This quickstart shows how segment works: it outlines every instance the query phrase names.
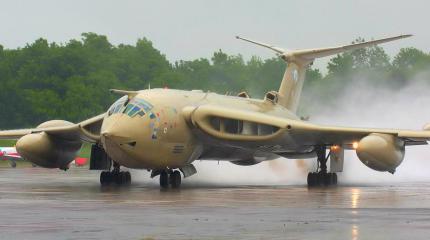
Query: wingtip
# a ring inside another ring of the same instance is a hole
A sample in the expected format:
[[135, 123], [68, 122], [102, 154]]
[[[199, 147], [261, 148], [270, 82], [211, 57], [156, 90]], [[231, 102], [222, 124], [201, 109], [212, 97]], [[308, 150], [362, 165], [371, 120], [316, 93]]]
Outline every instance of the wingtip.
[[415, 35], [411, 34], [404, 34], [400, 36], [404, 38], [412, 37]]

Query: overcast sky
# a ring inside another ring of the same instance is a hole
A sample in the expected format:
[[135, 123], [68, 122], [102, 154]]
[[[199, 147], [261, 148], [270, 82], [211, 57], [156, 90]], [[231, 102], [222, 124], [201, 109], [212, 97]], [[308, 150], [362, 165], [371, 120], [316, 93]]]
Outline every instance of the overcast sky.
[[252, 55], [258, 55], [264, 58], [273, 56], [269, 50], [253, 46], [235, 39], [237, 34], [290, 49], [332, 46], [347, 43], [360, 36], [368, 39], [410, 33], [416, 37], [383, 45], [391, 56], [403, 47], [413, 46], [426, 51], [430, 50], [429, 10], [430, 2], [414, 0], [403, 1], [383, 0], [350, 1], [344, 0], [326, 0], [322, 1], [292, 0], [255, 1], [251, 0], [214, 0], [210, 1], [198, 0], [167, 1], [159, 0], [150, 1], [142, 0], [36, 0], [0, 0], [0, 44], [7, 48], [23, 47], [27, 43], [41, 37], [57, 42], [66, 42], [74, 37], [79, 39], [82, 32], [92, 32], [107, 35], [112, 43], [117, 44], [121, 43], [134, 44], [138, 38], [147, 37], [169, 60], [190, 59], [201, 57], [210, 57], [218, 48], [233, 54], [241, 54], [248, 58]]

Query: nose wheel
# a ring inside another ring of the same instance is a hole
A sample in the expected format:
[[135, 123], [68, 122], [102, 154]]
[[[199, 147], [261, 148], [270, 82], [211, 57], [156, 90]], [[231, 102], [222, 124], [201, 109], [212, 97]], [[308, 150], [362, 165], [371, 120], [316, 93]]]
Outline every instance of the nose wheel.
[[162, 189], [166, 189], [170, 186], [173, 188], [179, 188], [181, 184], [181, 180], [182, 178], [180, 172], [177, 170], [171, 171], [165, 170], [160, 173], [160, 186]]
[[103, 171], [100, 175], [100, 183], [103, 185], [107, 185], [115, 183], [115, 184], [119, 185], [130, 184], [131, 182], [131, 176], [130, 172], [126, 171], [121, 171], [120, 169], [120, 165], [114, 162], [114, 169], [111, 171]]

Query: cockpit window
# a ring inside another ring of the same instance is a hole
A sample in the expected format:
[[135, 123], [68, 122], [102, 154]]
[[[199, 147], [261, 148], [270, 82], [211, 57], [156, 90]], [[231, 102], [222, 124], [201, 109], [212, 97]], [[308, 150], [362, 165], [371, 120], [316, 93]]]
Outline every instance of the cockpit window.
[[119, 99], [109, 108], [108, 113], [109, 116], [116, 113], [121, 113], [126, 114], [131, 117], [138, 116], [142, 117], [152, 110], [153, 106], [152, 104], [143, 99], [138, 98], [134, 98], [132, 99], [128, 102], [128, 96], [124, 96]]
[[133, 98], [127, 105], [123, 112], [125, 114], [126, 114], [131, 117], [136, 117], [134, 116], [138, 115], [142, 117], [148, 112], [152, 110], [153, 106], [153, 105], [146, 101], [142, 99], [137, 98]]
[[127, 103], [127, 105], [123, 111], [124, 114], [127, 114], [134, 106], [134, 105], [129, 103], [128, 105]]
[[127, 100], [127, 96], [124, 96], [122, 97], [112, 104], [113, 105], [109, 108], [108, 113], [109, 116], [115, 113], [121, 112], [120, 111], [120, 110], [124, 105]]

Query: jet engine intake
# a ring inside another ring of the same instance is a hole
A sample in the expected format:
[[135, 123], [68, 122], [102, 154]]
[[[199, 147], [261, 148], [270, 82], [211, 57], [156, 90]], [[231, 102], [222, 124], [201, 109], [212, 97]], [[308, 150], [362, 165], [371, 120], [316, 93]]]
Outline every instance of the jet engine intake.
[[377, 171], [387, 171], [391, 173], [394, 173], [397, 167], [400, 165], [404, 158], [405, 152], [405, 142], [392, 135], [386, 134], [373, 133], [361, 139], [358, 144], [356, 151], [356, 153], [361, 162], [370, 168]]
[[[82, 146], [82, 142], [77, 134], [66, 135], [58, 134], [49, 134], [45, 132], [40, 132], [26, 135], [22, 137], [17, 141], [16, 146], [17, 152], [25, 159], [39, 166], [47, 168], [53, 168], [68, 169], [69, 163], [74, 160]], [[43, 123], [37, 127], [40, 128], [55, 126], [62, 126], [72, 124], [71, 122], [56, 120]]]

